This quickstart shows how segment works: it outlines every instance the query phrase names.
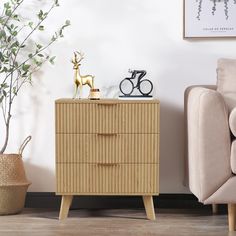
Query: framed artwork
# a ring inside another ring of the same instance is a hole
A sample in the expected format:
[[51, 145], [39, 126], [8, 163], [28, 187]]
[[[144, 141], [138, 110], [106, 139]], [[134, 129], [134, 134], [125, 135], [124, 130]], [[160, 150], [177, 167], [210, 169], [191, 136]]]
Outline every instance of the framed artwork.
[[211, 38], [232, 37], [236, 37], [236, 0], [184, 0], [184, 38]]

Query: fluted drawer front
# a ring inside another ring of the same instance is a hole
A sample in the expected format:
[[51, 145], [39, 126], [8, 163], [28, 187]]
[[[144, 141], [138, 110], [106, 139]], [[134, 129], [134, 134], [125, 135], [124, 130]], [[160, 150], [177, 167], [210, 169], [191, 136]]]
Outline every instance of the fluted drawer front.
[[107, 195], [126, 195], [141, 195], [150, 194], [154, 195], [159, 192], [158, 169], [158, 165], [152, 164], [118, 164], [114, 165], [104, 164], [57, 164], [57, 194], [81, 194], [88, 195], [86, 194], [102, 195], [106, 194]]
[[157, 103], [148, 103], [144, 104], [142, 103], [138, 104], [138, 103], [131, 104], [127, 103], [128, 104], [123, 104], [120, 106], [119, 117], [119, 125], [118, 132], [123, 133], [159, 133], [159, 104]]
[[92, 104], [68, 103], [56, 103], [56, 133], [92, 133], [92, 131], [96, 130], [96, 118], [97, 120], [96, 104]]
[[159, 103], [112, 103], [106, 103], [102, 102], [90, 103], [68, 103], [56, 102], [56, 132], [59, 133], [159, 133]]
[[56, 134], [57, 146], [57, 162], [66, 162], [70, 163], [74, 162], [87, 163], [155, 163], [159, 162], [158, 154], [159, 146], [159, 134], [105, 134], [100, 133], [98, 134]]

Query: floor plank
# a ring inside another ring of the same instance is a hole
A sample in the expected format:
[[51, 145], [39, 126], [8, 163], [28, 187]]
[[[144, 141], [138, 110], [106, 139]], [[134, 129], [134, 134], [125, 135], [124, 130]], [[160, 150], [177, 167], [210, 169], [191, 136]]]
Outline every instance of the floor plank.
[[225, 214], [217, 215], [212, 215], [210, 211], [196, 209], [194, 210], [186, 210], [177, 209], [173, 210], [163, 209], [156, 209], [156, 220], [152, 221], [146, 220], [145, 210], [129, 210], [125, 209], [109, 210], [70, 210], [68, 219], [61, 221], [58, 220], [58, 216], [59, 212], [54, 210], [32, 209], [25, 209], [21, 214], [9, 216], [0, 216], [0, 236], [70, 236], [77, 235], [81, 236], [86, 235], [106, 236], [110, 235], [114, 236], [127, 235], [143, 236], [147, 235], [168, 236], [220, 236], [236, 236], [236, 232], [228, 233], [227, 217]]

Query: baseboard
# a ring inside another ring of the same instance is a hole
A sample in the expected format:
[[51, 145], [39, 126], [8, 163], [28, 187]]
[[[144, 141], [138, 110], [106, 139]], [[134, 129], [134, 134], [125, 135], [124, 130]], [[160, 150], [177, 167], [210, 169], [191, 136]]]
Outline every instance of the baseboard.
[[[97, 196], [78, 196], [73, 199], [72, 209], [78, 209], [76, 208], [85, 209], [105, 209], [130, 208], [128, 209], [135, 208], [143, 208], [143, 203], [141, 197], [131, 197], [123, 196], [125, 197], [116, 196], [112, 197], [108, 196], [103, 197]], [[180, 208], [184, 209], [189, 208], [209, 208], [209, 206], [204, 206], [203, 204], [199, 203], [197, 199], [194, 195], [190, 194], [162, 194], [154, 197], [154, 204], [156, 208]], [[61, 200], [61, 196], [56, 196], [55, 193], [51, 193], [29, 192], [26, 198], [26, 207], [31, 208], [54, 208], [59, 209]]]

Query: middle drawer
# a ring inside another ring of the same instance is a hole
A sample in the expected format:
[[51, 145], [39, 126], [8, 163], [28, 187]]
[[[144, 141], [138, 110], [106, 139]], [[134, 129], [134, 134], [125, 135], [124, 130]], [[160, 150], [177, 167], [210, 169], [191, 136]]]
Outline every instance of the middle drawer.
[[57, 163], [126, 163], [159, 163], [159, 154], [158, 152], [159, 148], [157, 144], [159, 144], [159, 134], [56, 134], [56, 138], [57, 146], [56, 151]]

